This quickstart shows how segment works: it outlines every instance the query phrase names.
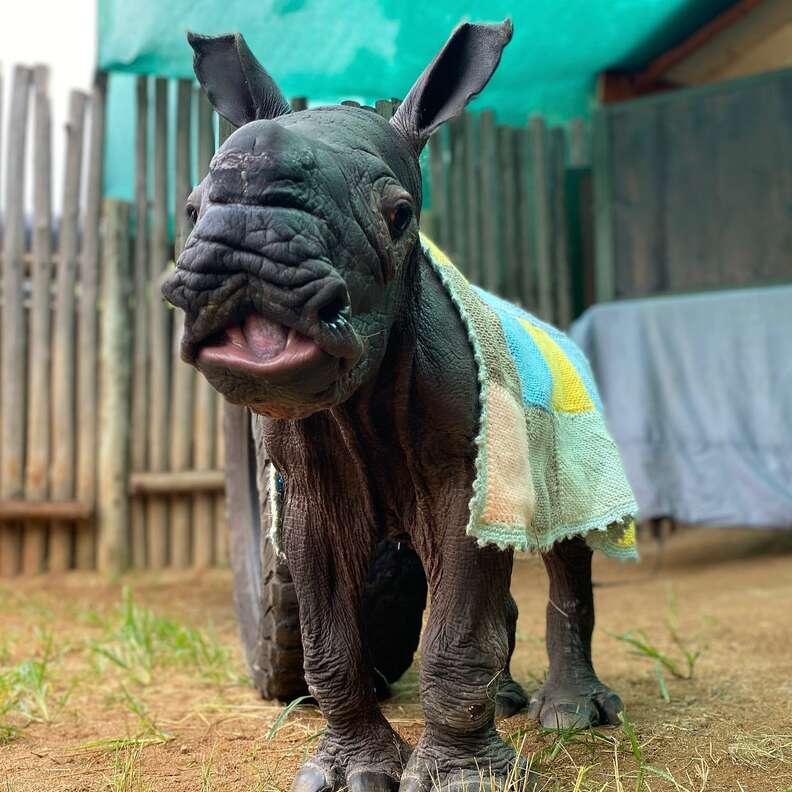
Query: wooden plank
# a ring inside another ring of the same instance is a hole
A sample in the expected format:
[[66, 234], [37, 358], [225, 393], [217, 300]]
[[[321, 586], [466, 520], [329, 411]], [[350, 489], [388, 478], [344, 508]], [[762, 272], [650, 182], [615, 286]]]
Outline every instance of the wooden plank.
[[219, 118], [219, 145], [222, 145], [225, 141], [237, 128], [229, 121], [221, 116]]
[[130, 428], [127, 411], [130, 400], [131, 352], [129, 301], [132, 289], [129, 262], [129, 205], [109, 198], [104, 204], [104, 230], [105, 246], [103, 260], [101, 356], [101, 433], [97, 506], [99, 531], [98, 567], [104, 574], [117, 575], [127, 567], [129, 523], [129, 501], [126, 490], [129, 473], [129, 442]]
[[520, 290], [518, 300], [527, 310], [536, 311], [537, 299], [535, 274], [536, 270], [535, 253], [535, 230], [533, 226], [533, 190], [531, 160], [531, 138], [527, 128], [515, 129], [516, 139], [515, 147], [518, 158], [517, 195], [518, 207], [518, 223], [520, 274], [519, 278]]
[[581, 117], [577, 117], [570, 120], [567, 125], [567, 140], [568, 166], [573, 168], [588, 167], [591, 163], [591, 141], [588, 126], [585, 119]]
[[[29, 380], [25, 498], [31, 502], [46, 501], [49, 492], [50, 434], [50, 349], [52, 249], [51, 140], [51, 111], [48, 89], [49, 69], [40, 64], [34, 68], [33, 209], [34, 213], [32, 239], [30, 330], [28, 369]], [[24, 532], [22, 570], [27, 576], [44, 571], [46, 562], [47, 524], [40, 521], [26, 523]]]
[[375, 102], [375, 111], [384, 118], [388, 120], [392, 118], [394, 111], [394, 101], [389, 99], [380, 99]]
[[[99, 240], [100, 229], [104, 150], [105, 105], [107, 76], [105, 72], [97, 72], [90, 100], [90, 124], [86, 199], [83, 223], [83, 238], [80, 267], [80, 293], [78, 335], [78, 369], [77, 384], [78, 406], [77, 471], [76, 494], [79, 501], [92, 504], [96, 498], [98, 385], [97, 368], [98, 335], [97, 331]], [[96, 562], [96, 525], [84, 522], [76, 526], [75, 547], [75, 566], [79, 569], [95, 568]]]
[[553, 257], [552, 261], [554, 300], [554, 322], [561, 328], [566, 330], [572, 319], [571, 281], [567, 234], [566, 173], [566, 144], [564, 128], [556, 127], [550, 131], [549, 147], [552, 206], [552, 245]]
[[[172, 388], [171, 407], [172, 411], [170, 453], [170, 470], [177, 471], [188, 469], [192, 461], [194, 369], [181, 359], [181, 342], [185, 314], [179, 310], [173, 312], [172, 360]], [[175, 150], [174, 209], [176, 221], [176, 237], [174, 258], [178, 259], [190, 230], [184, 207], [187, 198], [191, 190], [192, 85], [190, 80], [179, 80], [177, 84], [177, 105]], [[183, 569], [189, 566], [192, 541], [191, 530], [191, 499], [177, 494], [170, 502], [170, 562], [173, 567]]]
[[[68, 122], [66, 128], [66, 161], [64, 174], [62, 210], [59, 238], [55, 312], [53, 325], [52, 416], [53, 426], [58, 428], [53, 434], [53, 451], [51, 495], [54, 500], [69, 500], [75, 493], [76, 430], [75, 421], [75, 293], [79, 236], [79, 209], [81, 184], [84, 122], [88, 96], [82, 92], [73, 91], [70, 95]], [[49, 568], [54, 571], [66, 570], [72, 566], [73, 525], [62, 522], [53, 522], [50, 533]]]
[[203, 470], [185, 469], [176, 471], [167, 471], [159, 473], [149, 472], [133, 472], [129, 478], [129, 494], [134, 495], [162, 495], [185, 494], [198, 492], [207, 493], [222, 493], [225, 488], [225, 482], [224, 471], [220, 469], [209, 469]]
[[429, 154], [431, 202], [431, 208], [433, 216], [434, 230], [436, 236], [435, 243], [442, 248], [446, 249], [450, 238], [450, 232], [449, 181], [448, 176], [449, 166], [449, 155], [447, 143], [447, 127], [442, 127], [429, 138]]
[[548, 150], [547, 132], [543, 118], [534, 117], [529, 120], [529, 130], [531, 153], [531, 184], [534, 254], [537, 303], [536, 312], [540, 318], [550, 322], [554, 321], [552, 282], [552, 209], [549, 185]]
[[90, 519], [94, 512], [93, 506], [76, 500], [60, 501], [34, 501], [26, 498], [22, 499], [0, 499], [0, 521], [16, 521], [23, 520], [27, 521], [26, 531], [34, 524], [45, 523], [52, 520], [67, 521], [81, 521]]
[[478, 119], [474, 113], [469, 112], [464, 115], [465, 125], [465, 179], [467, 199], [467, 268], [468, 277], [475, 283], [482, 284], [481, 219], [481, 205], [479, 179], [479, 152]]
[[[226, 504], [224, 495], [217, 495], [215, 499], [214, 563], [217, 567], [228, 567], [229, 559], [228, 550], [229, 544], [226, 515]], [[216, 427], [217, 431], [215, 447], [215, 468], [220, 469], [225, 469], [225, 414], [227, 410], [240, 409], [220, 398], [216, 401]]]
[[501, 209], [499, 215], [494, 218], [495, 229], [501, 238], [501, 258], [502, 282], [500, 292], [505, 298], [514, 301], [519, 299], [522, 287], [519, 254], [517, 186], [516, 180], [517, 172], [515, 145], [515, 130], [507, 126], [499, 126], [497, 130], [501, 196]]
[[[210, 470], [214, 464], [216, 393], [203, 376], [195, 376], [195, 385], [193, 423], [194, 431], [193, 465], [197, 470]], [[213, 526], [214, 520], [214, 496], [203, 492], [195, 495], [193, 499], [193, 565], [202, 570], [212, 565], [214, 551]], [[212, 107], [201, 91], [198, 102], [198, 124], [197, 135], [198, 177], [202, 180], [208, 171], [210, 161], [215, 149]]]
[[502, 239], [498, 225], [501, 214], [501, 193], [498, 152], [498, 135], [493, 111], [485, 110], [480, 114], [480, 191], [483, 210], [481, 214], [481, 229], [484, 288], [495, 293], [500, 293], [502, 289], [504, 272]]
[[736, 3], [702, 26], [686, 39], [676, 46], [665, 52], [654, 60], [644, 69], [635, 76], [634, 82], [638, 90], [650, 88], [663, 78], [666, 73], [679, 63], [690, 56], [712, 39], [736, 23], [765, 0], [740, 0]]
[[[168, 465], [169, 420], [170, 328], [171, 313], [163, 303], [160, 291], [160, 280], [169, 260], [168, 231], [168, 165], [167, 158], [168, 136], [167, 99], [168, 81], [158, 77], [155, 82], [154, 151], [152, 228], [150, 237], [149, 280], [149, 402], [148, 469], [157, 472], [166, 470]], [[147, 505], [147, 547], [149, 568], [160, 569], [167, 565], [169, 538], [168, 533], [168, 504], [164, 498], [150, 498]]]
[[467, 220], [468, 216], [468, 200], [465, 165], [466, 126], [467, 122], [464, 117], [460, 117], [449, 123], [451, 159], [450, 164], [450, 194], [452, 198], [452, 227], [451, 231], [452, 239], [447, 243], [453, 255], [454, 264], [465, 274], [470, 273], [468, 246]]
[[615, 263], [612, 213], [610, 144], [609, 113], [604, 107], [594, 112], [592, 119], [593, 153], [592, 169], [593, 181], [595, 243], [596, 259], [595, 286], [596, 302], [611, 301], [615, 296]]
[[[26, 338], [23, 305], [23, 278], [25, 238], [24, 202], [26, 137], [31, 74], [29, 69], [17, 66], [12, 74], [8, 134], [5, 191], [5, 224], [3, 242], [2, 283], [3, 302], [0, 334], [2, 338], [2, 359], [0, 371], [0, 405], [2, 409], [0, 447], [0, 498], [17, 498], [22, 496], [24, 487], [25, 367]], [[21, 527], [15, 523], [0, 527], [0, 573], [7, 575], [15, 574], [19, 569], [21, 560]]]
[[[134, 252], [134, 354], [132, 392], [131, 468], [135, 471], [145, 470], [147, 462], [148, 412], [149, 324], [148, 265], [149, 246], [148, 237], [148, 118], [148, 78], [141, 76], [137, 78], [136, 91], [135, 174], [135, 229]], [[138, 569], [146, 567], [146, 503], [141, 499], [134, 499], [131, 505], [131, 542], [130, 555], [132, 567]]]

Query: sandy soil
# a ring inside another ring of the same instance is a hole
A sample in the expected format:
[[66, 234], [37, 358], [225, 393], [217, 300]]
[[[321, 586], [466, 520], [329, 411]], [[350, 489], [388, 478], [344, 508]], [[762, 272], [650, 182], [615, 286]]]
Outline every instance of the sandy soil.
[[[5, 792], [116, 790], [121, 791], [242, 790], [246, 792], [286, 790], [302, 758], [308, 754], [324, 723], [316, 710], [302, 707], [279, 721], [276, 735], [268, 737], [283, 705], [261, 701], [243, 682], [228, 573], [131, 577], [113, 585], [81, 575], [0, 584], [0, 666], [7, 670], [44, 653], [48, 634], [53, 636], [45, 686], [46, 718], [34, 706], [33, 721], [13, 711], [6, 716], [20, 731], [0, 749], [0, 788]], [[543, 733], [522, 714], [500, 723], [499, 728], [534, 756], [549, 790], [660, 790], [780, 792], [792, 791], [792, 533], [684, 529], [667, 543], [658, 572], [656, 548], [645, 542], [642, 566], [596, 560], [598, 622], [593, 653], [601, 677], [622, 695], [637, 736], [643, 773], [624, 729], [615, 728], [575, 736]], [[126, 583], [137, 601], [178, 623], [211, 630], [219, 647], [228, 647], [230, 658], [202, 674], [188, 663], [164, 662], [142, 674], [107, 661], [93, 649], [102, 639], [102, 619], [113, 619]], [[537, 558], [517, 562], [513, 587], [520, 611], [513, 673], [529, 690], [535, 688], [547, 665], [542, 640], [547, 579]], [[685, 670], [684, 657], [668, 626], [675, 610], [681, 646], [701, 653], [690, 680], [664, 673], [669, 701], [662, 698], [654, 663], [614, 636], [643, 631], [646, 641]], [[408, 740], [416, 740], [422, 726], [415, 665], [385, 707], [386, 715]], [[112, 750], [111, 738], [139, 737], [150, 743], [154, 734], [163, 742]]]

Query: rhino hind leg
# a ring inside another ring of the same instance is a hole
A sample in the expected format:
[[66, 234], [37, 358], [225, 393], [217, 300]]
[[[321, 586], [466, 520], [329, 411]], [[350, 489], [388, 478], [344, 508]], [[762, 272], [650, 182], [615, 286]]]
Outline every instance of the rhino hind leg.
[[376, 548], [363, 597], [362, 608], [363, 637], [370, 653], [378, 695], [382, 699], [389, 695], [389, 686], [403, 675], [411, 665], [418, 647], [427, 595], [427, 582], [420, 559], [407, 540], [385, 540]]
[[550, 583], [546, 639], [550, 670], [544, 683], [531, 699], [528, 713], [544, 727], [552, 729], [583, 728], [598, 725], [618, 725], [623, 706], [620, 697], [599, 680], [593, 666], [591, 652], [591, 641], [594, 624], [594, 605], [591, 578], [591, 552], [584, 539], [579, 537], [558, 543], [543, 556]]

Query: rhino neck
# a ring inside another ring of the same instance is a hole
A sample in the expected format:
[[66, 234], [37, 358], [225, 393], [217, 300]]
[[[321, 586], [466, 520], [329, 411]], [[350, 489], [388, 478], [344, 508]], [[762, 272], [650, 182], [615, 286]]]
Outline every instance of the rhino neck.
[[[458, 492], [461, 485], [471, 483], [478, 408], [475, 365], [464, 328], [439, 279], [420, 253], [404, 293], [410, 297], [391, 329], [387, 350], [377, 371], [349, 400], [335, 408], [297, 421], [267, 421], [265, 443], [275, 464], [285, 475], [292, 491], [301, 491], [307, 499], [320, 499], [343, 507], [346, 520], [352, 512], [384, 534], [398, 532], [409, 522], [419, 500], [446, 486]], [[470, 481], [453, 481], [451, 471], [461, 471]]]

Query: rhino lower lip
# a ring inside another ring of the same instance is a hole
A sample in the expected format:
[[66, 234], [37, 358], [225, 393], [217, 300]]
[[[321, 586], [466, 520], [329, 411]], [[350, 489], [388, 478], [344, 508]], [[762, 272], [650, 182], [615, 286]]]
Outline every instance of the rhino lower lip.
[[274, 376], [293, 373], [301, 369], [333, 360], [315, 341], [295, 330], [255, 314], [248, 317], [239, 325], [228, 328], [221, 334], [212, 339], [199, 349], [196, 361], [198, 367], [210, 366], [242, 371], [259, 376]]

